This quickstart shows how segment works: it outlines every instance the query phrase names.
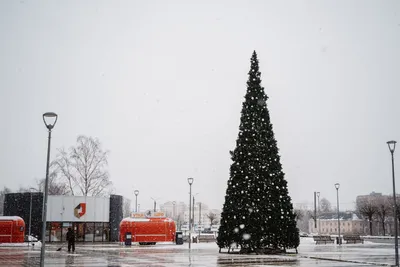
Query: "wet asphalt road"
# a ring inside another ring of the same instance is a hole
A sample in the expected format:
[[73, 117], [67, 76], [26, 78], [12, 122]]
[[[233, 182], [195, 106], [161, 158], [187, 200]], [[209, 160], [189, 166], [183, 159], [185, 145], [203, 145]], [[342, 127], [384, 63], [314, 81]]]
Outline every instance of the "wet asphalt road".
[[[46, 253], [45, 266], [90, 266], [94, 267], [107, 266], [111, 267], [138, 266], [158, 267], [167, 266], [213, 267], [230, 266], [305, 266], [333, 267], [352, 266], [391, 266], [394, 262], [394, 245], [390, 243], [377, 243], [367, 242], [363, 244], [344, 244], [340, 246], [333, 244], [317, 245], [309, 238], [302, 238], [301, 244], [299, 248], [299, 254], [289, 254], [284, 256], [254, 255], [220, 254], [215, 243], [197, 244], [192, 244], [192, 251], [188, 250], [188, 245], [160, 244], [147, 247], [139, 246], [125, 247], [118, 244], [77, 244], [77, 251], [69, 254], [64, 248], [60, 251], [56, 251], [60, 244], [46, 244]], [[16, 247], [0, 247], [0, 266], [13, 266], [17, 267], [34, 266], [39, 266], [40, 254], [40, 248]]]

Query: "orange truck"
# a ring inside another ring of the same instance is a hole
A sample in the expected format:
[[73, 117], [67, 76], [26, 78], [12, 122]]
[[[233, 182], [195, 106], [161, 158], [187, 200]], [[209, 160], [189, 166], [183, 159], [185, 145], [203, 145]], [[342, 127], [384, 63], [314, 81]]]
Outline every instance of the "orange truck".
[[25, 224], [24, 220], [20, 217], [16, 216], [0, 216], [0, 243], [24, 243], [25, 228]]
[[153, 212], [149, 211], [143, 213], [137, 212], [131, 214], [131, 217], [125, 218], [121, 221], [120, 226], [120, 242], [125, 242], [126, 237], [131, 237], [131, 242], [137, 242], [141, 245], [154, 245], [158, 242], [175, 242], [176, 228], [175, 222], [171, 219], [166, 217], [163, 212]]

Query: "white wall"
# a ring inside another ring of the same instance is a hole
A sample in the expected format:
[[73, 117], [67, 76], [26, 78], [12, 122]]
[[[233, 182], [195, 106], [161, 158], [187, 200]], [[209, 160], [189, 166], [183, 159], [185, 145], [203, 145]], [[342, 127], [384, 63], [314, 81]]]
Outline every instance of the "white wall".
[[[109, 198], [99, 197], [70, 196], [69, 196], [48, 196], [47, 217], [47, 221], [74, 222], [109, 222], [110, 202]], [[86, 203], [86, 213], [82, 217], [78, 218], [74, 215], [74, 209], [81, 203]]]

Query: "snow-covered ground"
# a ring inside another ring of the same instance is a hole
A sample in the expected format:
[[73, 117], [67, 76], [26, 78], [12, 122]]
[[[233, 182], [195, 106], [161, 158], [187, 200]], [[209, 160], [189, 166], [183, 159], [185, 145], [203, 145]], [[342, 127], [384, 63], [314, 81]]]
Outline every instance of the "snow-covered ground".
[[36, 237], [32, 236], [28, 236], [27, 234], [26, 239], [27, 242], [19, 243], [0, 243], [0, 247], [30, 247], [28, 246], [35, 247], [41, 247], [42, 244]]
[[28, 246], [35, 247], [41, 247], [41, 242], [39, 241], [37, 242], [31, 242], [15, 243], [0, 243], [0, 247], [30, 247]]
[[[173, 266], [209, 267], [214, 266], [222, 267], [227, 266], [247, 266], [251, 267], [262, 266], [308, 266], [329, 267], [352, 266], [390, 266], [394, 261], [394, 244], [367, 242], [363, 244], [344, 244], [340, 246], [334, 244], [316, 245], [312, 238], [301, 238], [301, 244], [299, 248], [299, 254], [289, 254], [281, 256], [271, 255], [246, 255], [219, 253], [216, 243], [192, 243], [190, 251], [187, 243], [178, 246], [172, 243], [160, 243], [154, 246], [141, 246], [134, 244], [130, 247], [126, 247], [117, 243], [96, 244], [76, 243], [76, 253], [67, 253], [65, 244], [59, 243], [46, 244], [46, 266], [117, 266], [121, 267], [130, 266], [150, 266], [154, 267]], [[40, 249], [30, 248], [0, 247], [0, 266], [38, 266], [40, 255]], [[61, 247], [61, 251], [56, 250]]]

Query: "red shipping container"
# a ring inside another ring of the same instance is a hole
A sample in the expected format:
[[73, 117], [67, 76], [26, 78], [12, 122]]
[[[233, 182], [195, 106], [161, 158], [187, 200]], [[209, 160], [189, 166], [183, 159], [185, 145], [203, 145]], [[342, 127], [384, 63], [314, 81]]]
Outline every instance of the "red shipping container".
[[23, 243], [24, 241], [25, 229], [25, 225], [24, 221], [21, 217], [15, 216], [0, 216], [0, 243]]
[[125, 243], [125, 234], [129, 231], [132, 235], [132, 242], [138, 242], [142, 245], [147, 245], [156, 244], [156, 242], [174, 242], [175, 240], [176, 228], [175, 223], [172, 219], [165, 217], [140, 217], [127, 218], [123, 219], [120, 224], [120, 241]]

